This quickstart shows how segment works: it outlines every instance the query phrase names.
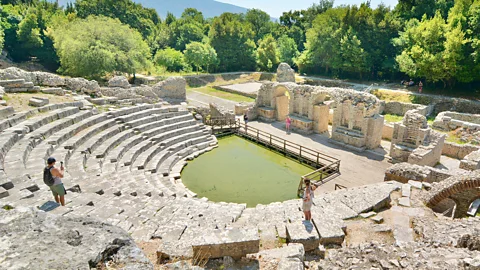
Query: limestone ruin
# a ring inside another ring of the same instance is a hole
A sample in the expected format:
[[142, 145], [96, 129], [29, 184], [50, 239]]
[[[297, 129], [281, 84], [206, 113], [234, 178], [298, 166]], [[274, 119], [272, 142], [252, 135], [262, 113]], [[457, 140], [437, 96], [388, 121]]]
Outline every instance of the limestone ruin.
[[277, 69], [277, 82], [283, 83], [284, 82], [295, 82], [295, 71], [286, 63], [280, 63]]
[[[76, 102], [45, 105], [21, 112], [7, 106], [0, 109], [0, 237], [5, 242], [0, 247], [0, 254], [7, 254], [0, 262], [1, 269], [40, 268], [64, 268], [63, 259], [68, 257], [70, 268], [105, 268], [153, 269], [152, 262], [172, 268], [201, 269], [199, 260], [219, 265], [205, 269], [228, 268], [238, 262], [251, 263], [261, 269], [359, 269], [420, 269], [448, 267], [452, 269], [478, 269], [480, 262], [478, 231], [480, 218], [449, 220], [442, 216], [463, 217], [472, 211], [471, 203], [480, 197], [478, 152], [472, 149], [462, 150], [463, 164], [455, 170], [433, 168], [442, 151], [444, 135], [439, 135], [428, 128], [423, 113], [408, 111], [403, 122], [394, 125], [393, 155], [410, 163], [397, 163], [385, 171], [385, 182], [317, 194], [314, 199], [313, 222], [302, 222], [301, 199], [296, 199], [248, 208], [245, 204], [214, 202], [199, 197], [183, 185], [180, 173], [186, 162], [214, 149], [218, 144], [209, 127], [196, 120], [184, 105], [172, 105], [164, 102], [185, 100], [185, 80], [180, 78], [173, 78], [151, 86], [126, 86], [124, 78], [108, 87], [98, 87], [96, 96], [87, 98], [80, 96]], [[293, 128], [306, 133], [324, 133], [328, 131], [328, 121], [332, 121], [332, 140], [360, 149], [372, 149], [379, 146], [383, 119], [379, 114], [382, 105], [373, 95], [348, 90], [283, 83], [265, 83], [260, 90], [256, 104], [247, 113], [269, 121], [284, 121], [287, 115], [291, 115]], [[36, 209], [52, 199], [50, 190], [41, 179], [45, 161], [50, 155], [65, 162], [67, 176], [64, 180], [68, 203], [65, 207], [51, 206], [49, 214]], [[79, 78], [71, 79], [13, 70], [7, 74], [21, 74], [21, 79], [39, 85], [60, 88], [63, 93], [88, 93], [83, 89], [96, 83]], [[151, 262], [135, 243], [154, 245], [155, 257]], [[234, 117], [232, 113], [213, 105], [208, 114], [223, 117]], [[119, 105], [95, 108], [91, 103]], [[433, 213], [426, 204], [438, 213]]]
[[349, 146], [353, 146], [358, 151], [362, 151], [365, 149], [374, 149], [380, 146], [382, 135], [382, 130], [384, 121], [384, 117], [379, 115], [380, 103], [376, 97], [367, 93], [361, 93], [351, 90], [346, 90], [339, 92], [334, 92], [334, 98], [336, 102], [336, 106], [334, 110], [332, 126], [332, 140], [336, 141]]
[[395, 123], [390, 151], [390, 156], [394, 161], [407, 162], [412, 164], [434, 166], [440, 161], [445, 137], [445, 135], [434, 131], [428, 127], [426, 117], [418, 113], [414, 109], [406, 113], [402, 123]]

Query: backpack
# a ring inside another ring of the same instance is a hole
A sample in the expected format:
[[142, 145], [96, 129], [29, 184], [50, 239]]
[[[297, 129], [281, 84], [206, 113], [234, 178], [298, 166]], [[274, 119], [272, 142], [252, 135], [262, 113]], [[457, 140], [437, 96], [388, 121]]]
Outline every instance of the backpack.
[[52, 167], [45, 167], [44, 171], [43, 178], [44, 183], [48, 186], [53, 186], [53, 185], [55, 181], [51, 172]]

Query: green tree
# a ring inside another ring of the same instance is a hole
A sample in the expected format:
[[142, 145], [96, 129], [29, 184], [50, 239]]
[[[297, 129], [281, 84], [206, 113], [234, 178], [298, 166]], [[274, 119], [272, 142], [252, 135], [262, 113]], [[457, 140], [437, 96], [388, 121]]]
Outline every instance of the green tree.
[[267, 34], [271, 32], [272, 26], [272, 24], [270, 20], [270, 16], [265, 12], [258, 9], [251, 9], [246, 12], [245, 19], [247, 23], [249, 23], [254, 33], [254, 41], [257, 42]]
[[299, 53], [294, 39], [287, 36], [288, 35], [284, 35], [279, 38], [277, 42], [278, 44], [278, 49], [280, 62], [284, 62], [289, 64], [290, 66], [294, 66], [295, 64], [296, 58], [298, 57]]
[[159, 23], [160, 19], [156, 11], [153, 9], [146, 8], [130, 0], [76, 0], [75, 5], [78, 17], [85, 18], [92, 15], [109, 17], [119, 19], [123, 24], [127, 24], [141, 33], [144, 39], [153, 34], [154, 32], [155, 25]]
[[355, 73], [359, 73], [362, 79], [362, 74], [366, 69], [366, 54], [364, 50], [361, 45], [361, 41], [357, 37], [355, 32], [350, 27], [340, 41], [340, 51], [342, 59], [342, 70], [345, 71]]
[[214, 19], [209, 32], [210, 43], [217, 53], [219, 61], [219, 67], [220, 71], [238, 71], [240, 70], [251, 71], [255, 70], [255, 43], [251, 40], [253, 34], [249, 27], [244, 24], [239, 20], [239, 16], [231, 13], [225, 13]]
[[204, 24], [204, 18], [203, 13], [194, 8], [186, 8], [183, 13], [182, 12], [181, 18], [188, 21], [192, 21], [196, 22], [200, 24]]
[[[433, 18], [428, 19], [425, 15], [420, 22], [414, 18], [406, 25], [405, 32], [401, 34], [399, 38], [395, 40], [396, 44], [402, 46], [403, 51], [396, 59], [399, 65], [400, 70], [413, 77], [422, 77], [433, 82], [441, 81], [445, 84], [455, 78], [458, 68], [458, 62], [462, 58], [461, 53], [463, 38], [463, 34], [460, 28], [449, 29], [440, 12], [437, 12]], [[447, 35], [449, 30], [453, 31]]]
[[172, 23], [170, 26], [172, 33], [172, 37], [171, 41], [172, 41], [171, 47], [174, 47], [176, 50], [181, 51], [185, 50], [187, 44], [194, 42], [201, 42], [205, 38], [204, 31], [201, 25], [195, 21], [189, 20], [179, 19]]
[[209, 44], [205, 44], [198, 42], [192, 42], [186, 46], [186, 50], [184, 51], [185, 61], [196, 68], [194, 69], [198, 72], [200, 69], [205, 68], [208, 73], [209, 68], [217, 63], [217, 55], [214, 49]]
[[340, 42], [343, 35], [342, 24], [343, 19], [346, 13], [346, 8], [338, 8], [334, 9], [330, 9], [318, 16], [314, 21], [312, 25], [312, 28], [307, 31], [306, 44], [306, 49], [298, 59], [297, 63], [300, 72], [304, 73], [305, 72], [322, 73], [329, 74], [333, 71], [335, 76], [338, 73], [342, 66], [342, 59], [340, 49]]
[[3, 49], [4, 39], [4, 31], [1, 24], [0, 25], [0, 51], [4, 50]]
[[54, 40], [54, 44], [60, 59], [61, 67], [59, 71], [68, 75], [94, 78], [98, 78], [115, 71], [133, 74], [151, 67], [150, 56], [150, 52], [148, 46], [142, 39], [140, 34], [135, 30], [123, 24], [118, 20], [105, 17], [91, 16], [85, 19], [78, 19], [54, 30], [52, 34]]
[[165, 48], [167, 49], [159, 50], [157, 53], [154, 58], [156, 60], [154, 60], [157, 65], [165, 67], [167, 71], [174, 72], [178, 72], [183, 71], [187, 69], [187, 64], [184, 57], [183, 53], [172, 48]]
[[257, 56], [257, 62], [258, 68], [262, 71], [271, 71], [278, 66], [279, 62], [280, 62], [279, 57], [279, 53], [277, 47], [277, 43], [273, 36], [269, 34], [262, 39], [258, 41]]

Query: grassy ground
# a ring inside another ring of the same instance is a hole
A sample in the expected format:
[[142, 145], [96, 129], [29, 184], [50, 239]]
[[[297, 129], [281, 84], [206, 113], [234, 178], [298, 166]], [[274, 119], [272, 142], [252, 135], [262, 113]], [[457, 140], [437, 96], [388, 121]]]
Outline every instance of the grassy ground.
[[403, 120], [404, 116], [402, 116], [391, 114], [386, 114], [385, 116], [384, 114], [385, 120], [386, 121], [392, 123], [399, 122]]
[[237, 102], [253, 102], [256, 100], [254, 99], [236, 94], [231, 93], [218, 90], [208, 86], [204, 87], [196, 88], [191, 88], [187, 89], [187, 93], [193, 91], [194, 91], [198, 92], [217, 97]]
[[412, 103], [413, 99], [413, 95], [404, 92], [388, 90], [384, 89], [378, 89], [380, 90], [375, 90], [371, 92], [374, 95], [378, 98], [382, 100], [384, 100], [388, 102], [391, 101], [395, 101], [407, 103]]
[[37, 97], [48, 98], [51, 105], [52, 104], [70, 102], [74, 101], [72, 97], [60, 96], [53, 95], [49, 94], [37, 93], [10, 93], [3, 96], [6, 101], [8, 106], [12, 106], [16, 111], [24, 111], [36, 108], [28, 105], [29, 99], [33, 97]]

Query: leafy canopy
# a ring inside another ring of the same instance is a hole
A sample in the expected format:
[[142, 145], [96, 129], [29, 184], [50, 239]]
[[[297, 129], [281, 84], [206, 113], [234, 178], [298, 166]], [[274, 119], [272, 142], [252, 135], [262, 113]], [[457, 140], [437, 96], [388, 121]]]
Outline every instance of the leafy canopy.
[[91, 16], [85, 19], [78, 19], [54, 30], [52, 34], [55, 43], [54, 44], [60, 59], [61, 67], [60, 71], [68, 75], [94, 78], [98, 78], [115, 71], [124, 72], [131, 74], [150, 68], [151, 64], [150, 59], [150, 52], [147, 45], [143, 40], [138, 32], [123, 24], [117, 19], [113, 19], [106, 17]]

